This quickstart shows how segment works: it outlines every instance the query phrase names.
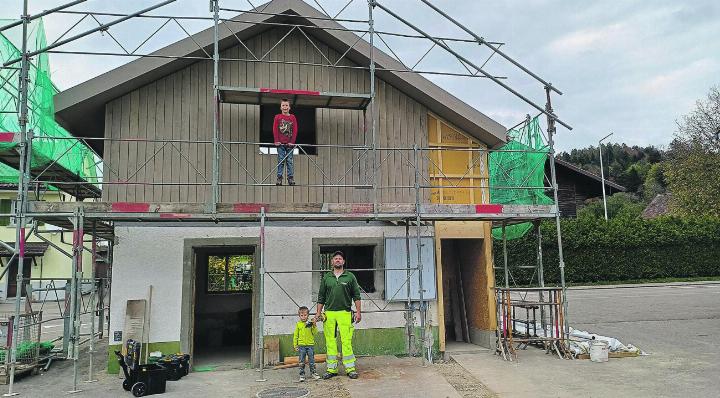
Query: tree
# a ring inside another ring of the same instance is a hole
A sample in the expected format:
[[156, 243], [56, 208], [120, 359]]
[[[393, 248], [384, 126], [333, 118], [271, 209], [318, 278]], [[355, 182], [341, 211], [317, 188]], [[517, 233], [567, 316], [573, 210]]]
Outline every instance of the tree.
[[720, 88], [716, 87], [711, 88], [706, 98], [697, 101], [694, 109], [678, 122], [678, 131], [675, 139], [670, 146], [669, 157], [665, 174], [669, 189], [673, 194], [673, 208], [677, 213], [687, 215], [709, 215], [720, 216]]
[[642, 189], [643, 196], [646, 202], [650, 202], [656, 195], [667, 192], [667, 183], [665, 177], [665, 169], [666, 167], [664, 163], [656, 163], [651, 166], [646, 175]]
[[678, 135], [675, 144], [683, 144], [678, 148], [671, 148], [674, 150], [700, 150], [712, 153], [720, 153], [720, 86], [714, 86], [709, 91], [705, 99], [696, 101], [695, 108], [678, 122]]
[[[631, 219], [639, 217], [646, 205], [634, 194], [619, 192], [607, 198], [608, 219], [619, 218], [629, 218]], [[577, 218], [604, 218], [604, 205], [602, 199], [595, 198], [591, 200], [582, 208], [578, 212]]]

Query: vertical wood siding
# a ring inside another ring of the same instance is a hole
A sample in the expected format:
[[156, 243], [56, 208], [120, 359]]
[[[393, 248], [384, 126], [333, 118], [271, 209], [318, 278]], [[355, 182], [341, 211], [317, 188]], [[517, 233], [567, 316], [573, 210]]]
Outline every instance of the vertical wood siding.
[[[105, 136], [114, 139], [141, 139], [133, 142], [106, 141], [104, 180], [143, 183], [176, 183], [180, 185], [106, 185], [103, 191], [103, 201], [124, 201], [204, 202], [208, 200], [212, 175], [212, 145], [205, 143], [172, 142], [167, 140], [211, 141], [213, 121], [212, 62], [200, 61], [107, 103], [106, 110]], [[237, 185], [251, 183], [274, 183], [276, 155], [261, 155], [257, 146], [236, 143], [259, 141], [260, 110], [257, 105], [221, 104], [221, 140], [227, 142], [221, 148], [221, 202], [372, 202], [372, 189], [301, 186], [307, 184], [371, 185], [371, 152], [346, 148], [318, 148], [317, 155], [295, 155], [296, 187], [254, 186]], [[367, 70], [258, 62], [227, 61], [221, 61], [220, 74], [221, 85], [364, 93], [369, 93], [369, 74]], [[377, 79], [377, 140], [380, 147], [398, 147], [427, 146], [427, 109], [392, 86]], [[371, 142], [370, 111], [316, 109], [317, 144], [369, 146]], [[299, 31], [294, 31], [268, 54], [267, 59], [298, 62], [325, 63], [325, 57], [334, 62], [342, 55], [310, 36], [320, 51]], [[378, 162], [382, 162], [378, 178], [382, 186], [413, 186], [416, 172], [408, 163], [413, 161], [413, 150], [400, 151], [378, 151]], [[244, 42], [258, 59], [270, 50], [288, 31], [283, 27], [269, 30]], [[415, 202], [414, 190], [406, 188], [378, 190], [381, 202]], [[232, 59], [254, 59], [244, 47], [238, 45], [223, 52], [220, 57]], [[424, 153], [421, 157], [421, 185], [426, 185], [428, 165]], [[357, 66], [344, 59], [339, 66]], [[429, 200], [429, 190], [425, 190], [423, 200]], [[159, 142], [142, 142], [143, 138]]]

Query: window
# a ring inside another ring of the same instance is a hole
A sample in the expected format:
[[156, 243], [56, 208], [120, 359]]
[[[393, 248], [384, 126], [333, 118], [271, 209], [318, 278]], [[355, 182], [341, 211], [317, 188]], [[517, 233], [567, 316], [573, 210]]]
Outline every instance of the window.
[[320, 257], [319, 264], [321, 269], [332, 270], [332, 254], [338, 250], [342, 251], [345, 255], [345, 269], [353, 272], [357, 279], [362, 290], [367, 293], [376, 293], [375, 276], [375, 271], [352, 271], [356, 269], [367, 269], [376, 268], [374, 259], [375, 245], [349, 246], [326, 246], [324, 245], [320, 247]]
[[219, 254], [219, 255], [207, 255], [207, 293], [251, 293], [253, 284], [253, 275], [255, 263], [255, 259], [253, 254]]
[[[13, 207], [14, 201], [10, 199], [0, 199], [0, 214], [8, 214], [13, 213]], [[14, 224], [14, 217], [12, 221], [10, 216], [2, 216], [0, 219], [0, 225], [4, 226], [8, 226]]]
[[[313, 145], [317, 144], [316, 133], [316, 108], [298, 107], [292, 107], [290, 112], [295, 116], [298, 122], [298, 132], [296, 144], [303, 145]], [[279, 104], [274, 104], [270, 105], [260, 105], [260, 137], [259, 142], [269, 144], [261, 146], [260, 152], [266, 154], [277, 154], [274, 144], [274, 139], [272, 130], [274, 118], [276, 114], [280, 113]], [[302, 151], [295, 149], [295, 154], [304, 153], [302, 154], [317, 155], [317, 147], [302, 146]]]

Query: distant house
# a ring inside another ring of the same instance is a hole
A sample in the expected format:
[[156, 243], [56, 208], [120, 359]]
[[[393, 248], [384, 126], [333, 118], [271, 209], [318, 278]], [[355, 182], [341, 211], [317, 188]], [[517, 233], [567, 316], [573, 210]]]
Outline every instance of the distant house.
[[[558, 202], [561, 216], [573, 218], [577, 216], [577, 212], [583, 207], [588, 199], [597, 198], [602, 198], [602, 180], [601, 176], [584, 170], [579, 167], [568, 162], [556, 158], [556, 175], [558, 186]], [[607, 196], [611, 195], [618, 192], [625, 192], [626, 188], [620, 185], [605, 179], [605, 192]], [[549, 162], [545, 164], [546, 175], [550, 175]]]
[[[62, 249], [68, 252], [72, 250], [72, 237], [68, 234], [63, 234], [60, 229], [48, 224], [39, 223], [38, 228], [38, 233], [30, 235], [25, 246], [25, 252], [23, 274], [24, 278], [32, 278], [31, 284], [33, 289], [42, 288], [52, 283], [54, 287], [61, 288], [65, 287], [65, 280], [70, 278], [71, 272], [71, 260], [56, 248]], [[18, 263], [17, 258], [13, 258], [13, 252], [4, 246], [0, 246], [0, 302], [15, 298], [17, 290], [17, 283]], [[0, 214], [11, 214], [17, 194], [17, 184], [3, 182], [0, 186]], [[0, 218], [0, 239], [13, 248], [16, 233], [15, 218], [6, 216]], [[39, 190], [39, 195], [35, 197], [35, 192], [30, 192], [30, 198], [50, 202], [69, 200], [69, 195], [53, 190], [44, 190]], [[32, 297], [35, 301], [45, 299], [51, 300], [64, 299], [64, 290], [59, 290], [49, 293], [33, 292]], [[83, 257], [83, 271], [89, 276], [92, 262], [90, 253], [85, 253]], [[22, 296], [27, 298], [27, 285], [22, 288]], [[6, 170], [7, 166], [0, 166], [1, 170]], [[42, 241], [41, 236], [48, 242]]]

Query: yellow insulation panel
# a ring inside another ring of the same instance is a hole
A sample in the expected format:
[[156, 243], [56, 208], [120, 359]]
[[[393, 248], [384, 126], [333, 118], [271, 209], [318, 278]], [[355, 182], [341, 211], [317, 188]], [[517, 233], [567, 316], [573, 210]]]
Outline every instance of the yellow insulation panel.
[[489, 196], [487, 190], [483, 190], [480, 186], [487, 186], [487, 154], [465, 150], [469, 148], [486, 148], [468, 135], [433, 115], [428, 115], [428, 128], [429, 146], [434, 147], [440, 147], [444, 150], [430, 151], [429, 173], [431, 184], [440, 187], [431, 189], [431, 203], [458, 204], [475, 204], [488, 203]]

